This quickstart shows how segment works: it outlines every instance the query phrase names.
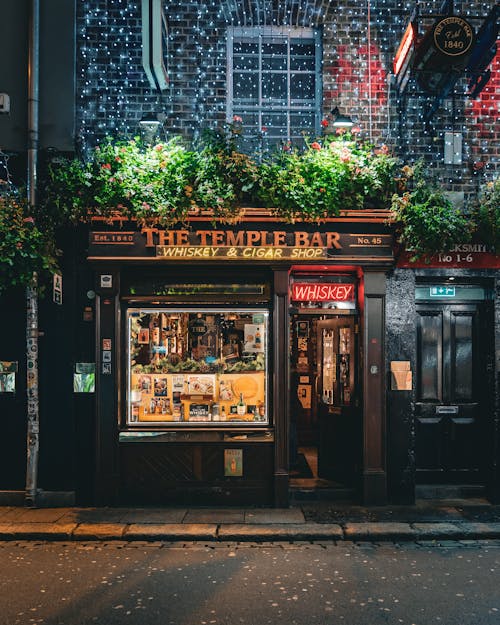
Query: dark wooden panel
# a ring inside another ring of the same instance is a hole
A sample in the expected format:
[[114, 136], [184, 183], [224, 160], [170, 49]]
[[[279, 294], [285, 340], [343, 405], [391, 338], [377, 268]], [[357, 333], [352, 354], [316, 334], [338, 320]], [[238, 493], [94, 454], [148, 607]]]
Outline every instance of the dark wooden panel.
[[[120, 502], [126, 504], [147, 504], [250, 505], [271, 505], [273, 501], [274, 448], [272, 444], [233, 445], [215, 444], [146, 444], [135, 443], [120, 445]], [[224, 477], [224, 449], [237, 448], [243, 449], [243, 477]]]

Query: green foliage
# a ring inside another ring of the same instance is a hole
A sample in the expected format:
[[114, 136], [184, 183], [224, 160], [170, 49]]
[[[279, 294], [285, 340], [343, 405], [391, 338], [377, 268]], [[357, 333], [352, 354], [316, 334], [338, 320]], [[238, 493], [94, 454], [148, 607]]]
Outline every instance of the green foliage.
[[405, 192], [400, 195], [394, 195], [392, 199], [392, 211], [397, 223], [397, 230], [398, 240], [412, 255], [413, 259], [445, 251], [458, 242], [465, 242], [471, 239], [471, 225], [467, 217], [452, 205], [435, 183], [431, 181], [422, 164], [418, 163], [415, 167], [413, 181], [413, 189]]
[[475, 225], [474, 237], [492, 247], [499, 253], [500, 249], [500, 177], [496, 179], [484, 184], [479, 194], [478, 199], [473, 209], [472, 214], [473, 221]]
[[304, 152], [298, 152], [288, 145], [284, 146], [280, 153], [275, 154], [265, 160], [260, 167], [258, 197], [264, 204], [275, 208], [280, 216], [293, 220], [302, 217], [317, 219], [338, 215], [344, 210], [360, 209], [367, 205], [382, 206], [387, 203], [394, 190], [397, 160], [389, 154], [386, 146], [376, 149], [369, 144], [356, 140], [354, 136], [348, 134], [332, 138], [325, 138], [321, 143], [317, 141], [308, 144]]
[[26, 199], [5, 184], [0, 191], [0, 292], [10, 286], [26, 286], [32, 282], [33, 274], [37, 273], [42, 282], [44, 276], [57, 271], [57, 260], [58, 250], [56, 249], [54, 233], [49, 223], [43, 222], [39, 215], [34, 214]]
[[213, 209], [215, 214], [227, 218], [237, 215], [238, 208], [247, 203], [252, 201], [254, 187], [258, 178], [258, 169], [256, 163], [247, 155], [240, 152], [236, 149], [236, 138], [240, 130], [234, 122], [225, 129], [206, 131], [200, 145], [197, 155], [197, 170], [194, 182], [193, 199], [194, 205], [200, 208], [208, 208]]
[[84, 221], [93, 216], [109, 218], [118, 210], [123, 216], [136, 219], [141, 223], [156, 222], [162, 225], [168, 225], [183, 219], [191, 206], [192, 182], [196, 172], [197, 156], [186, 148], [178, 137], [167, 142], [158, 144], [152, 147], [143, 145], [138, 139], [123, 141], [107, 140], [103, 145], [96, 147], [89, 162], [85, 162], [75, 159], [71, 161], [57, 161], [49, 167], [50, 180], [46, 203], [56, 205], [62, 214], [74, 221]]

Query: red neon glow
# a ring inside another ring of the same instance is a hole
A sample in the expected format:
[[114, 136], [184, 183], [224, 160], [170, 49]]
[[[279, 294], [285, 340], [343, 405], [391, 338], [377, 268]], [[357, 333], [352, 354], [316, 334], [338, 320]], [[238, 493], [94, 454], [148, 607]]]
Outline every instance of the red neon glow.
[[350, 301], [354, 300], [354, 284], [316, 283], [293, 283], [292, 290], [291, 299], [295, 301], [309, 301], [313, 302], [326, 301]]
[[394, 75], [397, 76], [403, 64], [406, 59], [411, 46], [414, 41], [414, 30], [411, 22], [407, 27], [397, 51], [394, 58], [393, 67]]

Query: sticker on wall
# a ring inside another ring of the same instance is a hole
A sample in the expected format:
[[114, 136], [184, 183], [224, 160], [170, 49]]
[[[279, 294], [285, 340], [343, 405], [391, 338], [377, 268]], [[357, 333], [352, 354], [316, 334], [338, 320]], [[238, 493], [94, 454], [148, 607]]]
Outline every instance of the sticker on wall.
[[112, 354], [110, 350], [104, 350], [102, 353], [102, 361], [105, 362], [111, 362], [112, 359], [111, 354]]
[[14, 393], [16, 385], [16, 373], [18, 370], [18, 361], [0, 361], [0, 393]]
[[299, 337], [303, 337], [307, 338], [309, 335], [309, 321], [298, 321], [296, 324], [296, 328], [297, 336]]
[[63, 301], [63, 296], [62, 275], [60, 274], [53, 274], [53, 302], [61, 306]]
[[100, 284], [101, 288], [112, 288], [113, 283], [112, 276], [112, 275], [107, 274], [105, 275], [101, 275], [100, 278]]
[[239, 476], [243, 475], [243, 449], [224, 449], [224, 474], [226, 477]]
[[103, 338], [102, 341], [102, 349], [105, 350], [111, 350], [112, 342], [110, 338]]
[[412, 372], [410, 368], [410, 361], [391, 361], [390, 365], [391, 375], [391, 390], [406, 391], [412, 390]]
[[107, 375], [111, 375], [112, 371], [112, 369], [111, 362], [103, 362], [102, 365], [102, 374]]
[[75, 364], [75, 371], [73, 377], [73, 391], [76, 393], [95, 393], [95, 363], [90, 363], [80, 362]]

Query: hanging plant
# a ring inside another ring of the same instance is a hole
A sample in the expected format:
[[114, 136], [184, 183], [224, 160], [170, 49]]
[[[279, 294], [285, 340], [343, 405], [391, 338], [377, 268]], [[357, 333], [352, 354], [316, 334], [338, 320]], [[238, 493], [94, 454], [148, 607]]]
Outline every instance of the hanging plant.
[[472, 212], [472, 218], [475, 226], [474, 231], [474, 238], [481, 242], [485, 243], [498, 252], [500, 251], [500, 178], [497, 178], [484, 184], [480, 190], [477, 201], [474, 206]]
[[258, 196], [261, 202], [276, 209], [279, 216], [292, 220], [299, 218], [318, 219], [338, 215], [343, 211], [363, 208], [367, 205], [381, 206], [386, 205], [395, 189], [395, 179], [398, 162], [384, 145], [379, 150], [348, 133], [337, 137], [329, 136], [320, 141], [306, 142], [305, 150], [298, 150], [288, 143], [284, 144], [279, 152], [265, 159], [260, 168]]
[[4, 188], [0, 190], [0, 292], [12, 286], [25, 286], [31, 283], [35, 272], [43, 283], [43, 278], [58, 270], [57, 256], [59, 252], [56, 247], [54, 233], [49, 223], [40, 221], [40, 217], [34, 214], [26, 199], [5, 183]]
[[413, 171], [407, 166], [406, 173], [412, 180], [412, 189], [402, 193], [393, 195], [391, 208], [396, 225], [396, 233], [398, 242], [410, 253], [413, 260], [446, 251], [458, 242], [468, 242], [471, 237], [471, 225], [469, 219], [448, 200], [445, 195], [430, 178], [422, 162], [418, 162]]

